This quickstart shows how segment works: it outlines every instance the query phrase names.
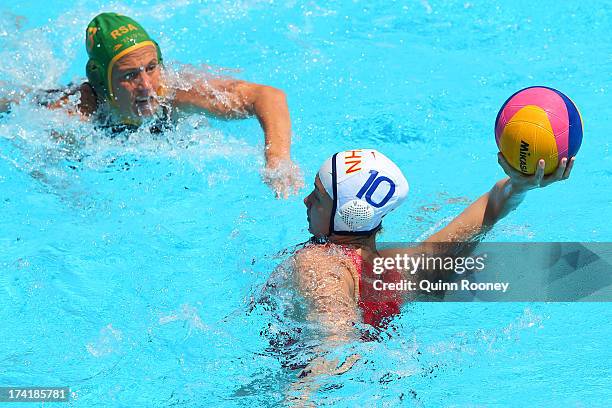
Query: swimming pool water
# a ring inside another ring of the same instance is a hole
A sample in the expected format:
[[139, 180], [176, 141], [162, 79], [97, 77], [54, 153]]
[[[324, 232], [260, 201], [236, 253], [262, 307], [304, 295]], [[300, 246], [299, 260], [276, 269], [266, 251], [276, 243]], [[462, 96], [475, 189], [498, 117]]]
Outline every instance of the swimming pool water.
[[[67, 385], [78, 394], [72, 406], [281, 406], [286, 389], [296, 376], [269, 347], [269, 333], [295, 330], [294, 322], [278, 322], [268, 310], [249, 308], [275, 267], [287, 257], [276, 253], [308, 239], [302, 195], [277, 201], [260, 179], [262, 136], [256, 120], [226, 122], [195, 115], [160, 138], [141, 131], [127, 141], [106, 138], [88, 124], [23, 103], [0, 121], [0, 385]], [[84, 28], [97, 12], [115, 10], [137, 18], [159, 42], [171, 69], [183, 63], [212, 65], [243, 79], [280, 87], [288, 94], [294, 133], [293, 156], [305, 172], [307, 187], [322, 161], [337, 150], [371, 146], [387, 154], [403, 169], [412, 187], [407, 202], [386, 219], [383, 241], [412, 241], [422, 239], [488, 189], [504, 173], [497, 167], [493, 125], [499, 105], [515, 90], [538, 83], [554, 87], [573, 97], [584, 119], [585, 135], [571, 180], [529, 194], [525, 202], [488, 235], [490, 241], [611, 241], [612, 179], [609, 130], [612, 6], [609, 2], [482, 2], [478, 1], [348, 2], [219, 1], [205, 2], [106, 2], [99, 6], [86, 2], [24, 2], [0, 8], [0, 82], [46, 88], [83, 78], [85, 65]], [[347, 374], [327, 379], [312, 398], [320, 406], [510, 407], [606, 407], [611, 399], [610, 306], [604, 303], [419, 304], [409, 304], [380, 342], [350, 344], [336, 352], [341, 358], [358, 351], [363, 357]], [[57, 129], [80, 140], [77, 149], [50, 136]]]

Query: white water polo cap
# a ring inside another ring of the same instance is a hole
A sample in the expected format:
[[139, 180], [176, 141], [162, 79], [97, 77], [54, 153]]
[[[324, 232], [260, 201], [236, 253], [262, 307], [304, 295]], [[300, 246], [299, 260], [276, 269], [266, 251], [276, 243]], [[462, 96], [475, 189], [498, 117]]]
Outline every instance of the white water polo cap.
[[318, 175], [325, 189], [333, 201], [332, 216], [330, 222], [330, 233], [349, 235], [366, 235], [379, 229], [383, 217], [402, 203], [407, 196], [409, 188], [408, 183], [401, 171], [392, 161], [378, 151], [369, 149], [359, 149], [337, 153], [325, 161], [319, 170]]

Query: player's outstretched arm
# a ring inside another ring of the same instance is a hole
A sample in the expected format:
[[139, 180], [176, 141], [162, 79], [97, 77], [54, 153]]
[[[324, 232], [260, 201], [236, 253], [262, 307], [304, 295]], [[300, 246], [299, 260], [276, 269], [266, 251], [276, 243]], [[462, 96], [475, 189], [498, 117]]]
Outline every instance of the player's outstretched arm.
[[428, 238], [425, 242], [472, 242], [480, 238], [498, 222], [521, 203], [526, 193], [532, 189], [544, 187], [556, 182], [569, 178], [574, 162], [574, 158], [569, 159], [569, 164], [567, 158], [563, 158], [555, 172], [548, 176], [544, 176], [545, 161], [541, 159], [533, 176], [526, 176], [511, 167], [500, 152], [498, 155], [498, 162], [508, 176], [495, 184], [492, 189], [474, 202], [445, 227]]

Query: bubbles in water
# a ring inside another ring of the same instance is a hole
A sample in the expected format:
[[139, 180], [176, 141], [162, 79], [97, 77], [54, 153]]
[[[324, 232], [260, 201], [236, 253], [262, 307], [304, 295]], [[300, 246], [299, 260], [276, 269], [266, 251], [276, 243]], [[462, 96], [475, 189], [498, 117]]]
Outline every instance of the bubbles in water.
[[109, 324], [100, 330], [98, 338], [94, 341], [86, 345], [87, 350], [93, 357], [101, 357], [118, 352], [122, 341], [122, 332], [111, 325], [113, 324]]

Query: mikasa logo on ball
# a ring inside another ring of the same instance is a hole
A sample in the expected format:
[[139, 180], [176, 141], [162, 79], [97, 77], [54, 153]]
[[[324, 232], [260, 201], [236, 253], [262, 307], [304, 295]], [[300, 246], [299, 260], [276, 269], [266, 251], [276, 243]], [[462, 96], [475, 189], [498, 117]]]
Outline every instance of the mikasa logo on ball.
[[520, 168], [523, 173], [527, 173], [527, 156], [530, 156], [530, 153], [528, 152], [529, 148], [529, 143], [525, 142], [526, 141], [521, 140], [520, 151], [519, 156], [520, 154]]

